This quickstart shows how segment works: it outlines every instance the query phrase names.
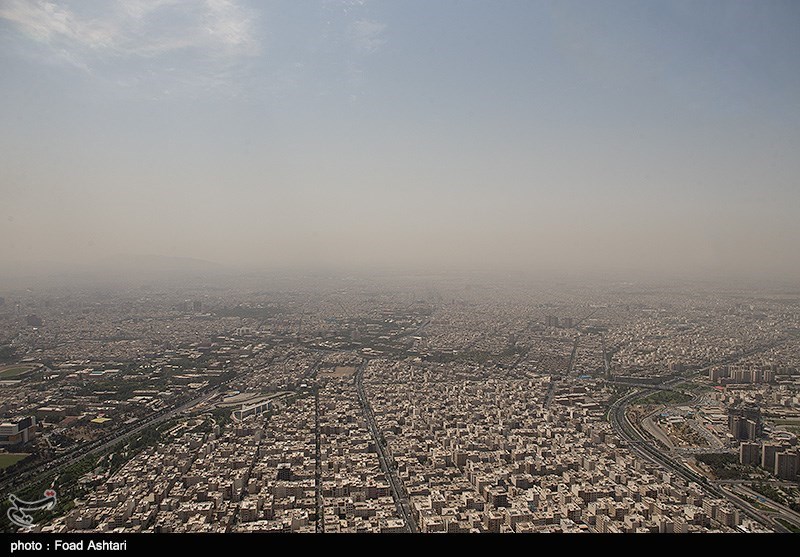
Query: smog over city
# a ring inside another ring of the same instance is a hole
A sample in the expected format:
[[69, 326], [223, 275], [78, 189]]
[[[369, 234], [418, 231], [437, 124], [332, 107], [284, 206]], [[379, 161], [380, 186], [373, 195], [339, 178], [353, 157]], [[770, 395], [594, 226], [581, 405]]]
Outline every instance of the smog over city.
[[224, 531], [238, 545], [236, 533], [565, 533], [800, 532], [800, 43], [800, 4], [789, 2], [477, 1], [302, 0], [0, 0], [0, 531], [10, 536], [80, 534], [83, 546], [128, 551], [100, 533], [173, 535]]

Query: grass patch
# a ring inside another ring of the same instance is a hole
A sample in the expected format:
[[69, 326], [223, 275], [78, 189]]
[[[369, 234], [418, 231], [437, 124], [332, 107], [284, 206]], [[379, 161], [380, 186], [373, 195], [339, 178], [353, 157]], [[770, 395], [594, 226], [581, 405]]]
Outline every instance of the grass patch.
[[711, 391], [711, 389], [706, 385], [696, 383], [692, 382], [685, 382], [677, 384], [676, 387], [698, 393], [698, 392]]
[[781, 490], [767, 483], [752, 483], [749, 487], [754, 491], [778, 503], [786, 505], [787, 501], [785, 496]]
[[221, 430], [224, 430], [225, 428], [231, 420], [231, 414], [234, 410], [234, 408], [217, 408], [209, 412], [218, 426], [219, 425]]
[[751, 505], [761, 510], [769, 512], [778, 512], [775, 508], [762, 503], [759, 501], [749, 496], [742, 493], [737, 492], [736, 495], [742, 499], [746, 501]]
[[0, 470], [5, 469], [13, 465], [30, 455], [27, 453], [6, 453], [4, 454], [0, 454]]
[[7, 367], [0, 368], [0, 379], [8, 379], [16, 377], [24, 374], [35, 368], [35, 366], [27, 364], [21, 365], [15, 365]]
[[692, 397], [681, 392], [660, 390], [653, 393], [637, 401], [640, 404], [680, 404], [688, 402], [693, 399]]
[[778, 522], [788, 529], [789, 529], [790, 532], [795, 533], [800, 533], [800, 527], [796, 526], [796, 525], [785, 520], [780, 518], [776, 518], [777, 523]]
[[695, 455], [696, 460], [705, 464], [710, 467], [716, 479], [747, 479], [753, 471], [753, 467], [741, 465], [738, 461], [738, 456], [734, 454], [724, 453], [707, 453]]

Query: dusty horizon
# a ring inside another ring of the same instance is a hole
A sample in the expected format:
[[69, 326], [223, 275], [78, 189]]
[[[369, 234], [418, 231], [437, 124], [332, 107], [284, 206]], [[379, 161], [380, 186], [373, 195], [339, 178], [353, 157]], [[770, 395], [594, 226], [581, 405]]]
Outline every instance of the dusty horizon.
[[364, 2], [260, 3], [247, 2], [149, 3], [24, 2], [11, 0], [0, 5], [0, 122], [0, 258], [6, 274], [101, 267], [115, 257], [139, 254], [207, 260], [233, 269], [420, 269], [432, 271], [537, 272], [800, 280], [800, 158], [800, 74], [796, 62], [800, 13], [796, 4], [720, 3], [645, 5], [620, 1], [598, 6], [567, 2], [449, 4]]

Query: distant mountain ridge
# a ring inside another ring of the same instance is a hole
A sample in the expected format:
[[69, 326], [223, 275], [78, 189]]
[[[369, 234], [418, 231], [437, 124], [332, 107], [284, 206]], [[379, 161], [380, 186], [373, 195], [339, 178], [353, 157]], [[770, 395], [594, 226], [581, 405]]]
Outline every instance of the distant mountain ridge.
[[215, 273], [223, 272], [227, 269], [224, 265], [206, 260], [188, 257], [168, 256], [149, 254], [120, 254], [101, 259], [97, 266], [99, 270], [131, 270], [149, 272], [182, 272]]
[[219, 263], [195, 258], [149, 254], [119, 254], [101, 258], [89, 263], [79, 262], [38, 261], [20, 262], [7, 262], [0, 271], [0, 278], [14, 282], [30, 280], [56, 280], [122, 283], [146, 281], [217, 278], [229, 274], [234, 270]]

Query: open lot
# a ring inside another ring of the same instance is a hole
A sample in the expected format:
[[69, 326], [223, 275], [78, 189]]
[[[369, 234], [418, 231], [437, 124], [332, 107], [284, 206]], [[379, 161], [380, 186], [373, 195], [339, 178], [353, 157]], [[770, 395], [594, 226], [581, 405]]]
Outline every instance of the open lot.
[[354, 374], [357, 368], [352, 366], [338, 366], [332, 369], [324, 369], [320, 370], [320, 375], [322, 376], [338, 378], [350, 377]]

